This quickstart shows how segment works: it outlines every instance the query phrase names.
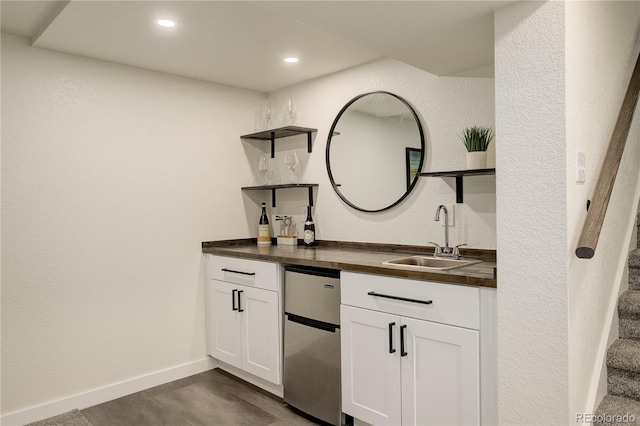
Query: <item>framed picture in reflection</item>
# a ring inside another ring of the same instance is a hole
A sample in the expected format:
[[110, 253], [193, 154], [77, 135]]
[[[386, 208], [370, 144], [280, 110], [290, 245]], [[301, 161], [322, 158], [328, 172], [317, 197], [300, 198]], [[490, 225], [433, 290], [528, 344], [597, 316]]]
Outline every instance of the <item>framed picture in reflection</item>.
[[418, 148], [410, 148], [405, 148], [406, 152], [406, 186], [408, 190], [416, 177], [417, 173], [419, 172], [418, 168], [419, 168], [422, 151]]

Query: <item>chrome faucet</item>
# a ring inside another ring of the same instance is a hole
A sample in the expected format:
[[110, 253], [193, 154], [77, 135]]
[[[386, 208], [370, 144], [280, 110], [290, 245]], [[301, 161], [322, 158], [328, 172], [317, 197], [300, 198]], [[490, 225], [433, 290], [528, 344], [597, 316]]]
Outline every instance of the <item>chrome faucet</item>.
[[[450, 254], [449, 239], [449, 219], [448, 210], [445, 205], [441, 205], [436, 209], [435, 221], [440, 221], [440, 214], [441, 210], [444, 210], [445, 222], [444, 226], [445, 238], [445, 246], [439, 250], [436, 249], [436, 252], [440, 250], [440, 253], [445, 255]], [[438, 249], [439, 247], [437, 244], [436, 246]]]
[[444, 227], [445, 237], [445, 243], [444, 248], [433, 242], [429, 242], [435, 246], [434, 257], [451, 257], [455, 259], [459, 259], [461, 257], [459, 253], [459, 247], [467, 245], [468, 244], [462, 244], [456, 245], [452, 251], [449, 245], [449, 215], [446, 206], [441, 205], [436, 209], [435, 221], [440, 221], [440, 211], [444, 209], [445, 223]]

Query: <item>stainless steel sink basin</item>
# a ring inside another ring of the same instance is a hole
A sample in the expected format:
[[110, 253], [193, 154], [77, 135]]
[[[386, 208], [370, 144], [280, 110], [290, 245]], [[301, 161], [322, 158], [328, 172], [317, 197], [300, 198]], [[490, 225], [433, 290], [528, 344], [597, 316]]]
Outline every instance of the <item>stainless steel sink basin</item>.
[[412, 256], [408, 257], [405, 257], [382, 262], [385, 265], [405, 267], [409, 269], [448, 270], [467, 266], [481, 262], [481, 260], [462, 259], [442, 258], [437, 258], [429, 256]]

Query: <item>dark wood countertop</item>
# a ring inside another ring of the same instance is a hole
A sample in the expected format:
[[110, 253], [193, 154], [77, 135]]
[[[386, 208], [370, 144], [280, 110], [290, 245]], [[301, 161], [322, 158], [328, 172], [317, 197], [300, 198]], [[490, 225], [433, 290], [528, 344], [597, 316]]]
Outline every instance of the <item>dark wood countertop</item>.
[[318, 245], [312, 249], [301, 246], [257, 246], [255, 238], [246, 239], [202, 242], [203, 253], [233, 257], [278, 262], [284, 264], [293, 264], [322, 267], [348, 271], [443, 282], [457, 284], [497, 288], [495, 275], [496, 259], [494, 250], [468, 249], [459, 249], [463, 257], [483, 259], [481, 263], [445, 271], [424, 271], [392, 266], [383, 265], [382, 262], [401, 257], [412, 255], [433, 255], [433, 247], [384, 244], [325, 241], [318, 241]]

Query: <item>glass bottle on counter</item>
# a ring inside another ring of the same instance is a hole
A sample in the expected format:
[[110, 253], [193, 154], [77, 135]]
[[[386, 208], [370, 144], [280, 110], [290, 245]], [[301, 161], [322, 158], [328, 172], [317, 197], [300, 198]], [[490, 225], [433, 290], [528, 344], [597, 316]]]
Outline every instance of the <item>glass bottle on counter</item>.
[[267, 246], [271, 245], [271, 239], [269, 227], [269, 221], [268, 216], [266, 210], [266, 205], [263, 201], [262, 206], [262, 210], [258, 226], [258, 233], [257, 244], [260, 246]]
[[311, 213], [311, 206], [307, 206], [307, 217], [304, 224], [304, 233], [303, 231], [304, 238], [303, 242], [305, 247], [311, 247], [316, 245], [315, 236], [315, 225]]

